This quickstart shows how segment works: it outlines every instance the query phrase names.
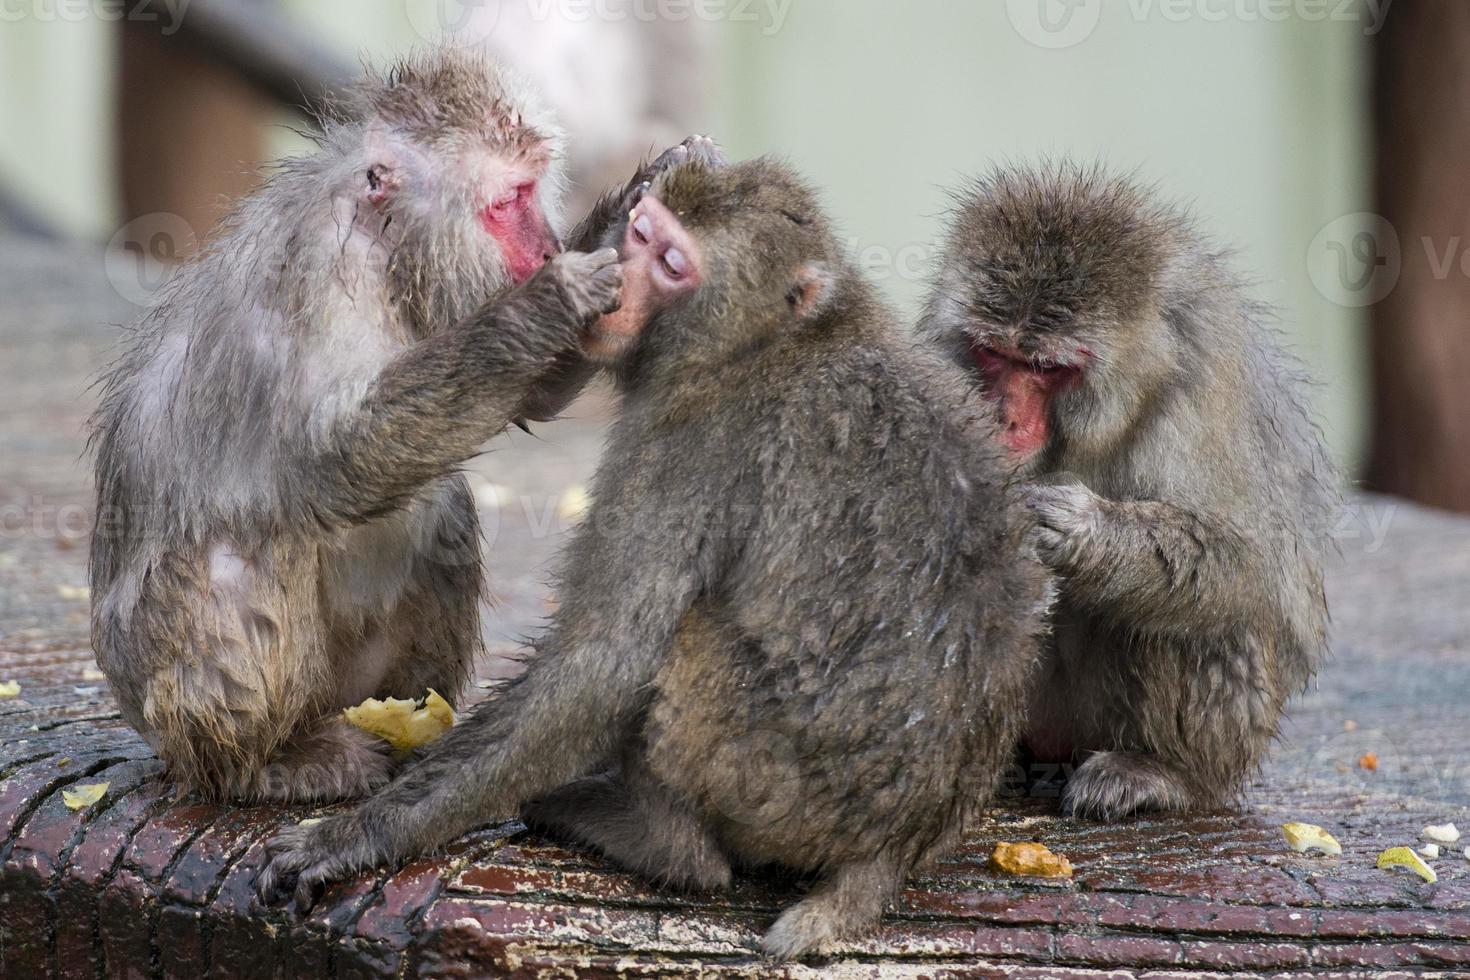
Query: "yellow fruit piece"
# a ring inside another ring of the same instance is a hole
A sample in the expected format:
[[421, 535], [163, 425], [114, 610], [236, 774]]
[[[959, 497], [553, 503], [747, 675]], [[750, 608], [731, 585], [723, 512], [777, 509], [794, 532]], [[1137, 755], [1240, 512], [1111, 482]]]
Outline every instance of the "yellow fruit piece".
[[8, 681], [4, 682], [0, 682], [0, 699], [18, 697], [21, 692], [21, 687], [19, 683], [15, 681]]
[[1316, 849], [1330, 855], [1342, 855], [1342, 848], [1338, 841], [1329, 833], [1319, 826], [1300, 822], [1293, 822], [1282, 825], [1281, 829], [1290, 847], [1297, 852], [1305, 852], [1312, 849]]
[[397, 754], [404, 755], [414, 749], [430, 743], [442, 736], [454, 723], [453, 711], [448, 703], [430, 688], [422, 708], [412, 699], [367, 699], [356, 707], [344, 709], [344, 714], [350, 723], [389, 742]]
[[1013, 874], [1043, 877], [1072, 877], [1073, 867], [1066, 857], [1055, 854], [1039, 843], [1010, 843], [1002, 842], [996, 844], [990, 860], [993, 867], [1001, 871]]
[[1376, 866], [1380, 869], [1387, 869], [1399, 867], [1406, 868], [1415, 872], [1427, 882], [1432, 883], [1437, 882], [1437, 875], [1415, 852], [1408, 847], [1400, 847], [1388, 848], [1379, 855]]
[[64, 789], [62, 793], [64, 804], [73, 811], [81, 810], [94, 804], [100, 800], [109, 788], [111, 782], [102, 782], [94, 784], [81, 784], [72, 789]]

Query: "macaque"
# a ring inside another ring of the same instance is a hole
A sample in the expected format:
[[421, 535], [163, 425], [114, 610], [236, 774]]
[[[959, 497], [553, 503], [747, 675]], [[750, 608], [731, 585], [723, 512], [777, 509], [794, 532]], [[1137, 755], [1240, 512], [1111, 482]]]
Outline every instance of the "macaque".
[[562, 135], [524, 86], [483, 58], [458, 50], [429, 51], [364, 80], [322, 127], [314, 154], [284, 161], [258, 191], [240, 203], [208, 248], [178, 273], [163, 298], [126, 336], [122, 355], [105, 375], [94, 425], [99, 522], [91, 553], [93, 645], [125, 717], [158, 752], [181, 787], [211, 798], [318, 800], [366, 794], [386, 783], [393, 766], [385, 743], [345, 723], [339, 710], [371, 696], [422, 697], [428, 688], [454, 700], [479, 648], [480, 549], [475, 505], [458, 468], [510, 422], [553, 417], [585, 381], [581, 344], [585, 328], [618, 305], [622, 274], [613, 249], [587, 251], [623, 211], [618, 193], [604, 199], [563, 252], [556, 233]]
[[1023, 550], [1026, 519], [979, 400], [961, 372], [915, 345], [843, 253], [811, 190], [785, 166], [765, 159], [728, 166], [708, 147], [693, 147], [690, 160], [659, 176], [617, 232], [624, 284], [621, 309], [599, 320], [587, 348], [612, 368], [625, 398], [592, 489], [593, 507], [566, 552], [558, 612], [527, 671], [430, 748], [426, 758], [358, 808], [278, 835], [257, 885], [267, 898], [293, 891], [297, 909], [310, 907], [323, 882], [423, 853], [494, 817], [514, 814], [598, 848], [614, 861], [674, 888], [724, 888], [735, 866], [780, 865], [815, 877], [814, 888], [770, 927], [763, 949], [782, 959], [811, 954], [872, 927], [907, 875], [950, 848], [992, 792], [1018, 737], [1051, 596], [1050, 574]]
[[963, 191], [922, 328], [922, 335], [968, 372], [996, 409], [1011, 461], [1032, 480], [1028, 503], [1038, 522], [1031, 542], [1060, 578], [1054, 637], [1029, 716], [1025, 745], [1041, 761], [1078, 764], [1063, 792], [1064, 812], [1109, 821], [1142, 812], [1219, 807], [1236, 799], [1278, 731], [1286, 700], [1309, 681], [1324, 656], [1327, 612], [1321, 579], [1326, 511], [1337, 502], [1336, 478], [1306, 406], [1301, 376], [1271, 332], [1269, 312], [1250, 300], [1222, 254], [1202, 238], [1187, 215], [1156, 200], [1129, 181], [1063, 164], [1036, 170], [1001, 169]]

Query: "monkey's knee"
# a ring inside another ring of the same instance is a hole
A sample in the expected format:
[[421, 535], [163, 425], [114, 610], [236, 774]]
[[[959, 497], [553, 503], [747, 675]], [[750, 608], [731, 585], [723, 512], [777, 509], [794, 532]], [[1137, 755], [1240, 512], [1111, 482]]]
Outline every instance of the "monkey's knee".
[[1112, 822], [1143, 812], [1164, 812], [1184, 810], [1198, 803], [1186, 777], [1172, 765], [1155, 756], [1130, 752], [1104, 751], [1090, 755], [1067, 781], [1062, 798], [1062, 810], [1067, 815]]
[[708, 829], [685, 807], [648, 787], [630, 788], [620, 776], [604, 775], [576, 781], [523, 807], [522, 818], [532, 828], [597, 849], [616, 864], [672, 888], [690, 891], [714, 891], [729, 887], [733, 873], [728, 860]]

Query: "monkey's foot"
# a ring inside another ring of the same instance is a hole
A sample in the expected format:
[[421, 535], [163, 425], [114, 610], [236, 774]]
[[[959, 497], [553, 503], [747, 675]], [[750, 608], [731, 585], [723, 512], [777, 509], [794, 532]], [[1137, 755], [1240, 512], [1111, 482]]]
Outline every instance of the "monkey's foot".
[[322, 802], [370, 795], [387, 784], [393, 776], [394, 764], [383, 741], [338, 719], [332, 719], [322, 727], [293, 739], [268, 763], [253, 771], [236, 774], [230, 795], [249, 800], [291, 802]]
[[651, 786], [633, 792], [617, 776], [600, 776], [579, 780], [523, 807], [522, 818], [530, 827], [594, 847], [617, 864], [673, 888], [688, 891], [714, 891], [728, 888], [733, 874], [729, 862], [705, 826], [681, 804]]
[[1062, 798], [1062, 811], [1067, 815], [1111, 822], [1142, 812], [1183, 810], [1190, 806], [1191, 795], [1181, 779], [1168, 765], [1156, 757], [1140, 753], [1120, 752], [1097, 752], [1087, 758], [1068, 780]]
[[877, 860], [840, 866], [818, 885], [806, 899], [782, 913], [763, 937], [762, 948], [767, 955], [782, 960], [795, 959], [824, 952], [837, 940], [864, 932], [876, 926], [881, 917], [884, 905], [897, 889], [901, 878], [887, 861]]

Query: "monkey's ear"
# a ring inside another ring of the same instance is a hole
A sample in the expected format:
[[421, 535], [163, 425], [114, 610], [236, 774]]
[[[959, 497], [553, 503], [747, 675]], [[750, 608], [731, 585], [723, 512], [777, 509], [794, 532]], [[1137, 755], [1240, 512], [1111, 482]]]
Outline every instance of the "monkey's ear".
[[824, 312], [832, 300], [835, 289], [835, 278], [829, 268], [822, 262], [807, 262], [797, 270], [792, 287], [786, 297], [787, 303], [801, 320], [811, 320]]

